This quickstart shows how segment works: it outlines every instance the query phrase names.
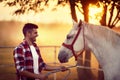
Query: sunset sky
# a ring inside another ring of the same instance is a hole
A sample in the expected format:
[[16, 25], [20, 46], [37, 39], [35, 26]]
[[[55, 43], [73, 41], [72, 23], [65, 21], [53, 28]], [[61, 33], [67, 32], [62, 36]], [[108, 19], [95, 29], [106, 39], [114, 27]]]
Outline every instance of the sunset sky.
[[[53, 6], [52, 4], [49, 8], [45, 8], [45, 11], [38, 13], [34, 13], [32, 10], [28, 15], [27, 13], [23, 15], [13, 15], [13, 12], [19, 8], [15, 7], [11, 7], [13, 8], [7, 6], [3, 6], [6, 4], [0, 3], [0, 8], [1, 12], [0, 15], [1, 13], [0, 17], [0, 21], [3, 20], [13, 20], [27, 22], [39, 22], [48, 23], [57, 22], [72, 23], [71, 13], [70, 11], [70, 7], [71, 6], [67, 5], [63, 7], [64, 6], [58, 6], [57, 10], [53, 11], [51, 10], [55, 7], [55, 4], [53, 8]], [[89, 20], [90, 18], [89, 22], [94, 24], [98, 24], [98, 25], [100, 24], [99, 21], [101, 18], [100, 16], [102, 15], [103, 11], [102, 5], [100, 3], [100, 7], [98, 7], [94, 5], [90, 5], [89, 10]], [[78, 20], [81, 19], [83, 20], [84, 18], [83, 14], [79, 12], [77, 8], [76, 7], [76, 11]], [[108, 16], [110, 15], [108, 14], [107, 14]], [[114, 15], [116, 14], [115, 12]]]
[[0, 10], [2, 10], [0, 14], [2, 14], [0, 16], [0, 20], [18, 20], [28, 22], [43, 22], [47, 23], [54, 22], [65, 22], [70, 23], [71, 21], [71, 16], [69, 6], [64, 7], [64, 10], [62, 6], [60, 7], [55, 11], [51, 11], [51, 9], [47, 9], [43, 12], [37, 13], [32, 12], [28, 14], [22, 15], [17, 15], [19, 16], [13, 15], [13, 13], [15, 9], [16, 8], [10, 8], [7, 6], [4, 7], [4, 5], [0, 3]]
[[[29, 14], [19, 15], [15, 16], [17, 15], [13, 15], [13, 12], [17, 9], [19, 8], [13, 7], [4, 6], [4, 4], [0, 3], [0, 10], [2, 10], [0, 14], [1, 14], [0, 16], [0, 20], [14, 20], [28, 22], [41, 22], [45, 23], [58, 22], [72, 23], [71, 14], [69, 5], [66, 5], [64, 8], [63, 6], [59, 6], [56, 11], [52, 11], [53, 8], [46, 8], [44, 12], [37, 13], [31, 12]], [[78, 19], [82, 19], [83, 21], [83, 16], [78, 10], [77, 8], [76, 10]]]

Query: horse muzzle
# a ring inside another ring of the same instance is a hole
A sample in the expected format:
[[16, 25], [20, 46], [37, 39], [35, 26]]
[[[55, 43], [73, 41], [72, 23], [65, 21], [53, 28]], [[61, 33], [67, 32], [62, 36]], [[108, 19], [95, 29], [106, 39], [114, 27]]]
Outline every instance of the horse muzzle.
[[68, 62], [68, 53], [67, 53], [64, 51], [60, 51], [58, 57], [58, 58], [61, 63], [65, 63]]

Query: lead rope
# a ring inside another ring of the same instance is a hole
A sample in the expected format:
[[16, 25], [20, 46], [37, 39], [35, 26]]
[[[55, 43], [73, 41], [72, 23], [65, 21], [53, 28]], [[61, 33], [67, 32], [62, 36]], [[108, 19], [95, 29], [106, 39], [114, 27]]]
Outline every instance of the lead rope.
[[[62, 80], [67, 80], [71, 72], [70, 68], [77, 67], [77, 65], [73, 66], [66, 67], [68, 70], [65, 71], [69, 71], [68, 72]], [[58, 69], [47, 73], [46, 76], [48, 76], [54, 73], [61, 72], [62, 70], [63, 69]]]
[[[67, 70], [68, 72], [62, 80], [67, 80], [71, 72], [71, 70], [69, 69]], [[56, 70], [49, 72], [45, 75], [48, 76], [54, 73], [61, 72], [61, 70]]]

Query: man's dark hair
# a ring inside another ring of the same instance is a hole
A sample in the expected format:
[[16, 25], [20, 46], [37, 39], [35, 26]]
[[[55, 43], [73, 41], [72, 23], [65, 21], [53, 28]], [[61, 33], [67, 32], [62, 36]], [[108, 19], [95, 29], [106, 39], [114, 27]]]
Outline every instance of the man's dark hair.
[[23, 28], [23, 33], [25, 37], [27, 31], [28, 32], [29, 32], [34, 29], [37, 29], [39, 27], [35, 24], [31, 23], [26, 23]]

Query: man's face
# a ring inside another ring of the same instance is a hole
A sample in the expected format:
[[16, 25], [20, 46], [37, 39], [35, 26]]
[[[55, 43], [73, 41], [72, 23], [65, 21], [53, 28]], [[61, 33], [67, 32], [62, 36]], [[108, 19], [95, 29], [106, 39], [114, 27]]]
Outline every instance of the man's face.
[[36, 40], [36, 38], [38, 35], [37, 29], [33, 29], [30, 33], [29, 38], [31, 42], [35, 42]]

